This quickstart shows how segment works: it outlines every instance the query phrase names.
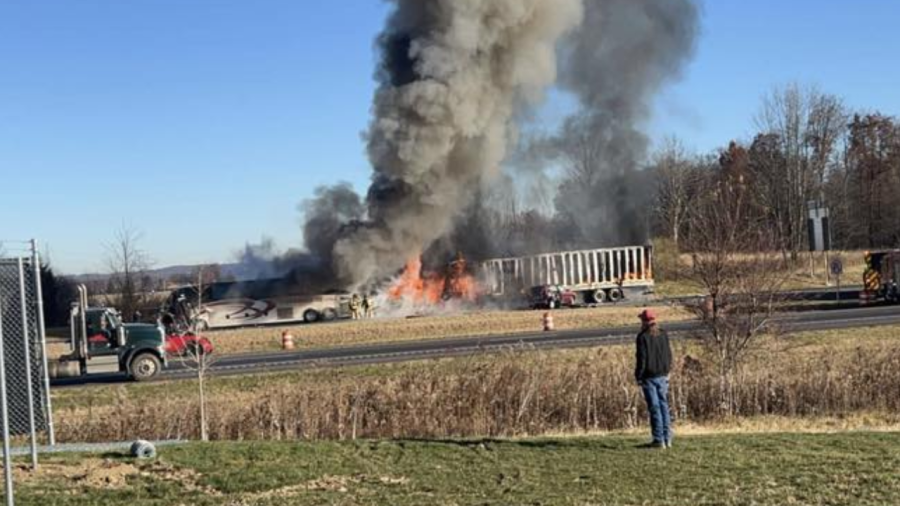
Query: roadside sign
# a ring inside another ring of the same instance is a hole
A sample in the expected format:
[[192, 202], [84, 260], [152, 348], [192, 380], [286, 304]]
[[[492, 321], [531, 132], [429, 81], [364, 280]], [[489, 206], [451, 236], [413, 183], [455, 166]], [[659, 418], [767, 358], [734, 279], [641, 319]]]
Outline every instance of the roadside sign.
[[834, 257], [830, 263], [830, 270], [832, 274], [836, 277], [836, 301], [840, 304], [841, 296], [841, 276], [843, 273], [843, 265], [841, 257]]
[[842, 260], [838, 257], [831, 259], [830, 266], [831, 274], [835, 276], [841, 276], [843, 273], [843, 265]]

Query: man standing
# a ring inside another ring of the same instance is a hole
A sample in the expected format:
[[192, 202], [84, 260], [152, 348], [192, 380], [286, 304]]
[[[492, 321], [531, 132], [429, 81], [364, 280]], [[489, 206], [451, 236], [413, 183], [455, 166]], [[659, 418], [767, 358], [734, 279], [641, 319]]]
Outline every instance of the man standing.
[[639, 314], [642, 324], [642, 328], [636, 339], [636, 357], [635, 378], [642, 389], [648, 409], [653, 440], [650, 446], [656, 448], [671, 448], [672, 436], [668, 398], [669, 374], [671, 366], [672, 355], [668, 336], [665, 331], [658, 327], [655, 314], [651, 309], [646, 309]]
[[371, 318], [370, 309], [370, 302], [368, 294], [363, 294], [361, 302], [361, 313], [362, 317], [367, 319]]

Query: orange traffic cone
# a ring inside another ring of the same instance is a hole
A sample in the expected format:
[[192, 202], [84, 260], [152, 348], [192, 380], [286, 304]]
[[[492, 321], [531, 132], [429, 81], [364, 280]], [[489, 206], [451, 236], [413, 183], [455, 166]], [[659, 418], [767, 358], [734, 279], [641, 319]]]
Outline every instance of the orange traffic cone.
[[552, 315], [550, 312], [545, 312], [542, 319], [543, 326], [543, 330], [548, 332], [554, 330], [554, 323]]
[[289, 331], [284, 331], [282, 334], [282, 346], [283, 350], [294, 350], [294, 339], [292, 335]]

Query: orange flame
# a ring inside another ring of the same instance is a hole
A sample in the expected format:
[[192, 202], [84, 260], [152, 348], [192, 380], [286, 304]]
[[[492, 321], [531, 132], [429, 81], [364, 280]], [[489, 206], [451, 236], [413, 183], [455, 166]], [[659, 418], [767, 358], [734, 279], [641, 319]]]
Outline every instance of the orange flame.
[[462, 255], [458, 255], [457, 259], [450, 264], [446, 274], [436, 273], [423, 273], [421, 258], [417, 256], [409, 260], [400, 276], [394, 283], [388, 291], [388, 295], [391, 300], [409, 300], [417, 304], [425, 304], [436, 305], [445, 300], [454, 299], [470, 301], [475, 301], [478, 294], [478, 285], [476, 281], [466, 270], [467, 265]]

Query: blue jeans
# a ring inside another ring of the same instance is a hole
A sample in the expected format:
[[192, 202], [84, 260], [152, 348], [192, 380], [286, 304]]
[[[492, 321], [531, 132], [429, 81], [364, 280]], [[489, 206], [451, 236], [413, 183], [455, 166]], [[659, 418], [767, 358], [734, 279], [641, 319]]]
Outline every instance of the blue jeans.
[[669, 380], [667, 376], [664, 376], [642, 380], [641, 386], [648, 409], [651, 427], [652, 436], [655, 443], [667, 443], [672, 440], [672, 436], [670, 414], [667, 395], [668, 397]]

